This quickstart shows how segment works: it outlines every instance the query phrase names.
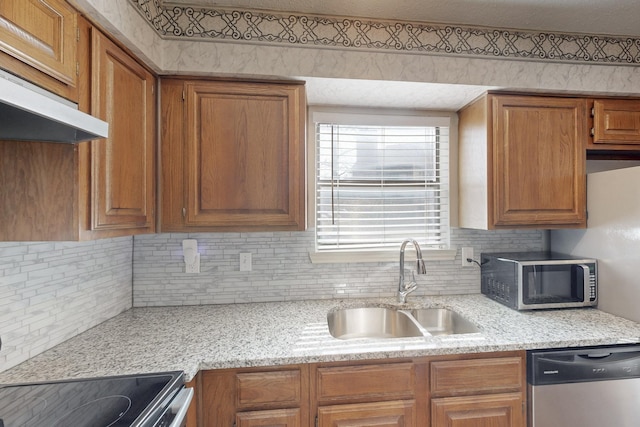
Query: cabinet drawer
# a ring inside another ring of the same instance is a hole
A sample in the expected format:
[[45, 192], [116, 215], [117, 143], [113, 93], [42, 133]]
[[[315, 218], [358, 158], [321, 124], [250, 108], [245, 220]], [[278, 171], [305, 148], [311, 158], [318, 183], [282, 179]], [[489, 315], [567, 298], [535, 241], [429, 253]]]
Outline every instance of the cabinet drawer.
[[332, 367], [318, 368], [316, 376], [316, 389], [318, 402], [335, 401], [358, 400], [368, 399], [383, 400], [405, 398], [411, 398], [414, 393], [414, 368], [412, 363], [399, 363], [395, 364], [354, 366], [347, 367]]
[[431, 384], [430, 388], [432, 396], [463, 395], [482, 393], [494, 393], [508, 391], [519, 391], [523, 385], [524, 367], [522, 358], [516, 357], [492, 358], [432, 362], [430, 370]]
[[301, 376], [299, 370], [289, 370], [285, 371], [262, 372], [250, 373], [236, 373], [237, 409], [243, 409], [255, 407], [262, 407], [266, 405], [291, 406], [299, 406], [301, 397]]
[[257, 411], [238, 413], [236, 416], [236, 427], [250, 427], [267, 426], [290, 427], [302, 427], [301, 410], [296, 408], [297, 409], [287, 409], [273, 410]]

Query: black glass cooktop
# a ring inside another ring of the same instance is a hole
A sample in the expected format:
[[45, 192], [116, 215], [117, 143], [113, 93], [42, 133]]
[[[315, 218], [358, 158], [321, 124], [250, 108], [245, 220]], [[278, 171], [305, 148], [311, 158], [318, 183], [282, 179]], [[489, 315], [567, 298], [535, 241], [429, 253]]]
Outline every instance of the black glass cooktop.
[[21, 384], [0, 386], [0, 427], [124, 427], [153, 425], [149, 419], [152, 413], [162, 407], [163, 402], [171, 398], [183, 384], [182, 372], [167, 372], [167, 373], [112, 377], [40, 383]]

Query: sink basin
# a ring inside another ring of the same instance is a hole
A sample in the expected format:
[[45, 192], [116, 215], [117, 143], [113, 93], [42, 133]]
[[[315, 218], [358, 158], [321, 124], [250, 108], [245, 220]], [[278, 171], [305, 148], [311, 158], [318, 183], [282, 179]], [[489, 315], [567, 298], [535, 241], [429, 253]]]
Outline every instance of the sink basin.
[[352, 308], [340, 309], [330, 312], [327, 317], [329, 329], [332, 336], [339, 339], [368, 338], [390, 338], [413, 337], [422, 337], [424, 334], [407, 313], [389, 308], [373, 307], [362, 307], [358, 308]]
[[471, 333], [476, 333], [481, 331], [474, 324], [455, 312], [444, 308], [425, 308], [411, 311], [411, 315], [433, 336], [442, 335], [447, 335]]

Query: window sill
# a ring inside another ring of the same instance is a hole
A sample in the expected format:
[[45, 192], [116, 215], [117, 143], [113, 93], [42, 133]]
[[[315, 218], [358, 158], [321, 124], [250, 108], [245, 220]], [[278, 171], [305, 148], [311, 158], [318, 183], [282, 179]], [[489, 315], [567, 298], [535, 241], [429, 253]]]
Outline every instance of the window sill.
[[[358, 251], [342, 252], [338, 251], [332, 252], [309, 252], [310, 259], [313, 264], [336, 263], [362, 263], [397, 262], [399, 258], [399, 250], [393, 251]], [[457, 254], [457, 249], [435, 250], [423, 250], [422, 253], [424, 261], [450, 261], [454, 260]], [[413, 247], [408, 247], [405, 251], [407, 261], [415, 259]]]

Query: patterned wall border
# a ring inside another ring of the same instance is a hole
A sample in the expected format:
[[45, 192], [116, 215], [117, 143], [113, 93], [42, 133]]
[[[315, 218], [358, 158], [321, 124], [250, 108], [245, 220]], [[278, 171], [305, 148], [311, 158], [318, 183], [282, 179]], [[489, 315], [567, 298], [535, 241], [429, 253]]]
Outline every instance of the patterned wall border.
[[640, 38], [627, 38], [582, 34], [567, 34], [510, 30], [411, 22], [397, 22], [287, 13], [278, 13], [181, 6], [163, 7], [162, 0], [130, 0], [161, 37], [169, 39], [185, 39], [201, 41], [224, 41], [289, 45], [304, 47], [352, 49], [358, 50], [509, 59], [544, 60], [559, 62], [588, 63], [620, 65], [640, 65]]

